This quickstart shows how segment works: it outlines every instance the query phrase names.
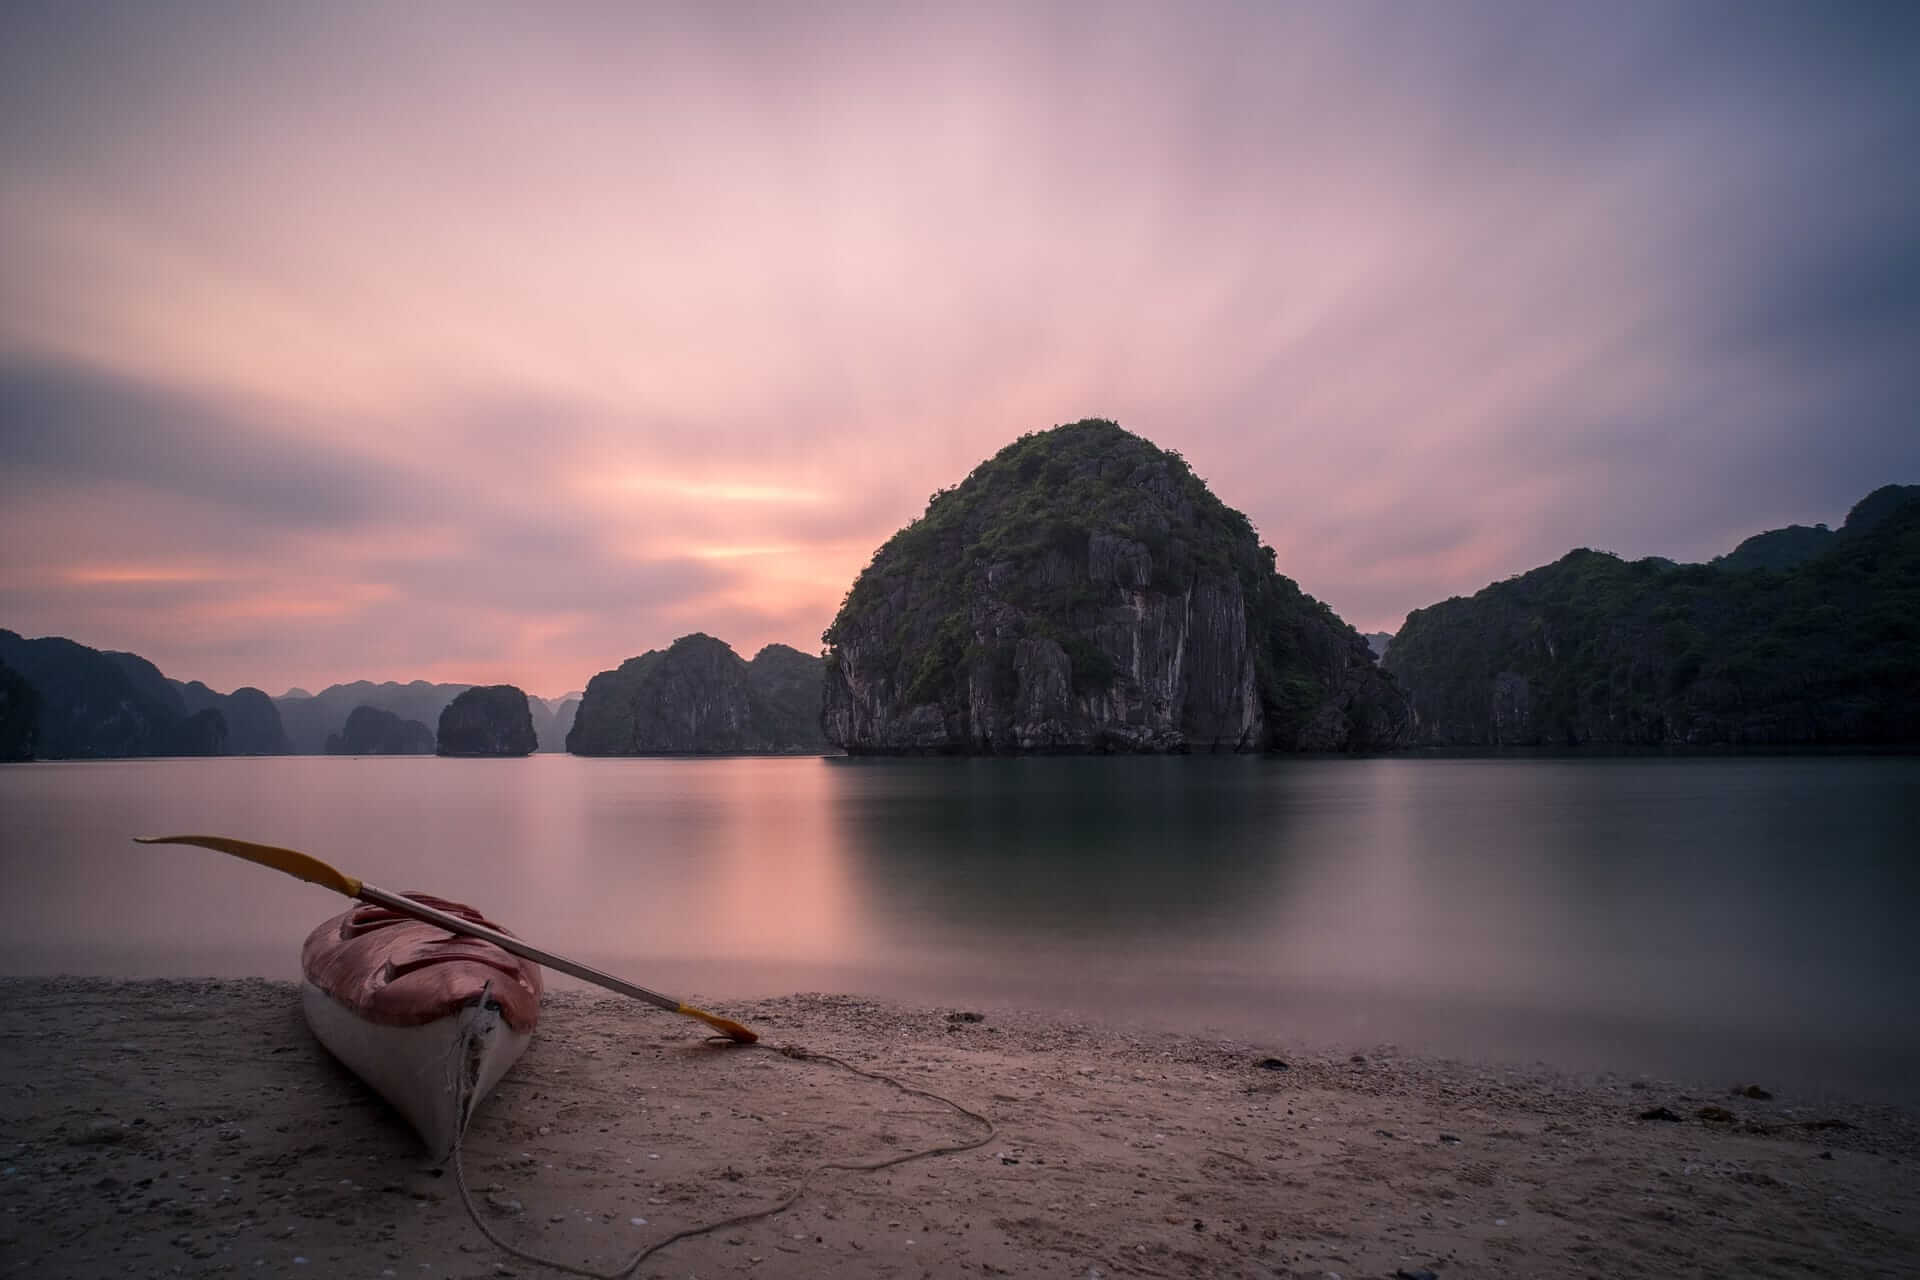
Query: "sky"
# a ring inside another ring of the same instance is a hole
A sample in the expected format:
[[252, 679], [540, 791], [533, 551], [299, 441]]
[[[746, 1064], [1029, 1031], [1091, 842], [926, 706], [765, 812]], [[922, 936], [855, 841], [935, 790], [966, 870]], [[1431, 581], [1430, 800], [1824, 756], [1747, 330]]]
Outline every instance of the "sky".
[[1585, 547], [1700, 561], [1770, 526], [1831, 522], [1874, 487], [1920, 479], [1920, 7], [1819, 2], [800, 5], [153, 3], [5, 5], [0, 32], [0, 627], [141, 653], [176, 678], [281, 690], [363, 678], [509, 682], [546, 696], [696, 629], [750, 654], [776, 640], [810, 652], [872, 551], [941, 489], [1025, 431], [1100, 415], [1181, 454], [1276, 549], [1279, 568], [1362, 630], [1396, 630], [1406, 613]]

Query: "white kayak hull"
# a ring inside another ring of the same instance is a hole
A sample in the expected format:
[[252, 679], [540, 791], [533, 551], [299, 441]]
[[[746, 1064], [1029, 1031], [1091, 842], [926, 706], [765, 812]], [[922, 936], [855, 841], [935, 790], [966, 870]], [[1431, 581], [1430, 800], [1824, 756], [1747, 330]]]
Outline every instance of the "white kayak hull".
[[393, 1106], [421, 1136], [434, 1163], [444, 1163], [463, 1134], [476, 1108], [527, 1048], [532, 1032], [515, 1031], [492, 1001], [477, 1000], [438, 1020], [412, 1026], [391, 1026], [370, 1022], [311, 982], [303, 984], [303, 1009], [314, 1035], [331, 1054]]

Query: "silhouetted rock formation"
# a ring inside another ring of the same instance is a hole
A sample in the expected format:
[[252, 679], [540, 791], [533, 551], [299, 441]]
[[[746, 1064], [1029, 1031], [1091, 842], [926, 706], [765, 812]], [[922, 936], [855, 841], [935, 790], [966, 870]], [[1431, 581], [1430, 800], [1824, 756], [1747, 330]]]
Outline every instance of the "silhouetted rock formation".
[[188, 682], [170, 681], [190, 713], [213, 709], [221, 711], [227, 727], [226, 751], [230, 755], [276, 755], [289, 753], [291, 749], [275, 704], [262, 690], [244, 686], [227, 695], [221, 695], [199, 681]]
[[325, 755], [374, 755], [433, 754], [436, 746], [433, 731], [419, 721], [403, 719], [394, 713], [363, 704], [350, 712], [340, 733], [329, 735], [325, 743]]
[[698, 633], [679, 638], [666, 651], [652, 651], [624, 663], [617, 670], [598, 674], [589, 682], [567, 740], [567, 749], [577, 755], [818, 753], [828, 750], [818, 726], [822, 661], [781, 645], [769, 645], [749, 664], [722, 641]]
[[34, 757], [39, 701], [38, 695], [24, 677], [0, 661], [0, 761], [13, 762], [29, 760]]
[[958, 487], [934, 494], [924, 515], [893, 536], [855, 583], [829, 631], [824, 724], [829, 740], [857, 753], [1375, 749], [1397, 744], [1405, 727], [1405, 702], [1357, 632], [1279, 573], [1244, 515], [1223, 505], [1179, 458], [1106, 421], [1090, 420], [1023, 437], [975, 469]]
[[1383, 659], [1393, 639], [1393, 633], [1377, 632], [1375, 633], [1365, 633], [1364, 637], [1376, 661]]
[[1416, 742], [1433, 745], [1910, 743], [1920, 741], [1920, 488], [1888, 486], [1863, 501], [1817, 555], [1782, 572], [1646, 560], [1630, 563], [1600, 552], [1579, 550], [1548, 566], [1409, 615], [1385, 661], [1412, 701]]
[[207, 708], [191, 714], [179, 693], [151, 663], [133, 654], [96, 650], [56, 636], [28, 640], [10, 631], [0, 630], [0, 659], [32, 687], [38, 703], [34, 745], [35, 756], [48, 759], [219, 754], [225, 750], [228, 729], [220, 710]]
[[457, 695], [438, 717], [437, 752], [443, 756], [478, 757], [518, 757], [532, 754], [538, 745], [526, 694], [512, 684], [471, 688]]
[[466, 684], [436, 684], [425, 681], [373, 683], [365, 680], [329, 686], [314, 696], [302, 698], [289, 695], [274, 700], [293, 751], [300, 753], [319, 753], [329, 738], [342, 732], [347, 716], [358, 706], [371, 706], [426, 725], [437, 725], [441, 713], [458, 694], [473, 686]]

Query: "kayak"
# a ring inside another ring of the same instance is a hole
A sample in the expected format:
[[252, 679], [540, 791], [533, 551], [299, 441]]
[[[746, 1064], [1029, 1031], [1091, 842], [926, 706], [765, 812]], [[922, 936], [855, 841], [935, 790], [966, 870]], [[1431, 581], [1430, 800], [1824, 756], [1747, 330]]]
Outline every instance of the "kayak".
[[[457, 935], [379, 904], [358, 906], [320, 924], [303, 946], [303, 1007], [312, 1032], [326, 1049], [391, 1104], [418, 1132], [435, 1164], [448, 1158], [479, 1104], [526, 1049], [537, 1022], [543, 985], [539, 966], [482, 939]], [[407, 894], [410, 899], [500, 933], [507, 932], [469, 906], [424, 894]]]

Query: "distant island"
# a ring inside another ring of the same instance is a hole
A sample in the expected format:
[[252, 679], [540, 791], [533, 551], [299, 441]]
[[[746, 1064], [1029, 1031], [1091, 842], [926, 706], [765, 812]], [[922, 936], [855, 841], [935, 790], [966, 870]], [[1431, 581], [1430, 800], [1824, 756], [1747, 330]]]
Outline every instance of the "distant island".
[[[328, 736], [340, 733], [350, 712], [360, 705], [372, 706], [428, 726], [437, 726], [442, 713], [456, 698], [475, 686], [459, 683], [431, 683], [426, 681], [373, 683], [365, 680], [329, 686], [316, 695], [294, 688], [274, 700], [294, 752], [304, 754], [320, 753]], [[525, 694], [539, 751], [561, 751], [578, 704], [577, 697], [548, 700]]]
[[1604, 552], [1580, 549], [1545, 567], [1408, 615], [1384, 662], [1406, 690], [1413, 710], [1413, 743], [1441, 747], [1513, 745], [1776, 745], [1910, 743], [1920, 741], [1920, 486], [1886, 486], [1856, 504], [1839, 531], [1799, 526], [1755, 536], [1707, 566], [1655, 559], [1627, 562]]
[[526, 694], [513, 685], [471, 687], [457, 696], [439, 715], [436, 737], [438, 755], [457, 757], [515, 757], [531, 755], [538, 745]]
[[324, 744], [324, 753], [330, 755], [431, 755], [435, 750], [434, 732], [418, 720], [404, 719], [394, 713], [369, 705], [354, 707], [339, 733], [329, 735]]
[[[95, 649], [63, 637], [26, 638], [0, 629], [0, 761], [192, 755], [379, 754], [434, 753], [440, 714], [471, 685], [364, 681], [330, 686], [316, 696], [294, 688], [277, 699], [248, 686], [223, 695], [201, 682], [172, 680], [140, 655]], [[559, 751], [579, 703], [578, 694], [550, 701], [522, 694], [538, 744]]]
[[767, 645], [748, 663], [723, 641], [696, 632], [676, 640], [666, 651], [650, 651], [590, 679], [565, 745], [570, 753], [586, 756], [670, 754], [820, 754], [830, 750], [819, 724], [823, 661], [783, 645]]
[[1221, 503], [1181, 458], [1105, 420], [1086, 420], [1023, 436], [980, 465], [956, 487], [934, 493], [924, 513], [879, 548], [822, 639], [828, 645], [824, 721], [829, 740], [853, 753], [957, 753], [1374, 750], [1398, 745], [1407, 727], [1406, 701], [1355, 630], [1281, 574], [1245, 516]]

